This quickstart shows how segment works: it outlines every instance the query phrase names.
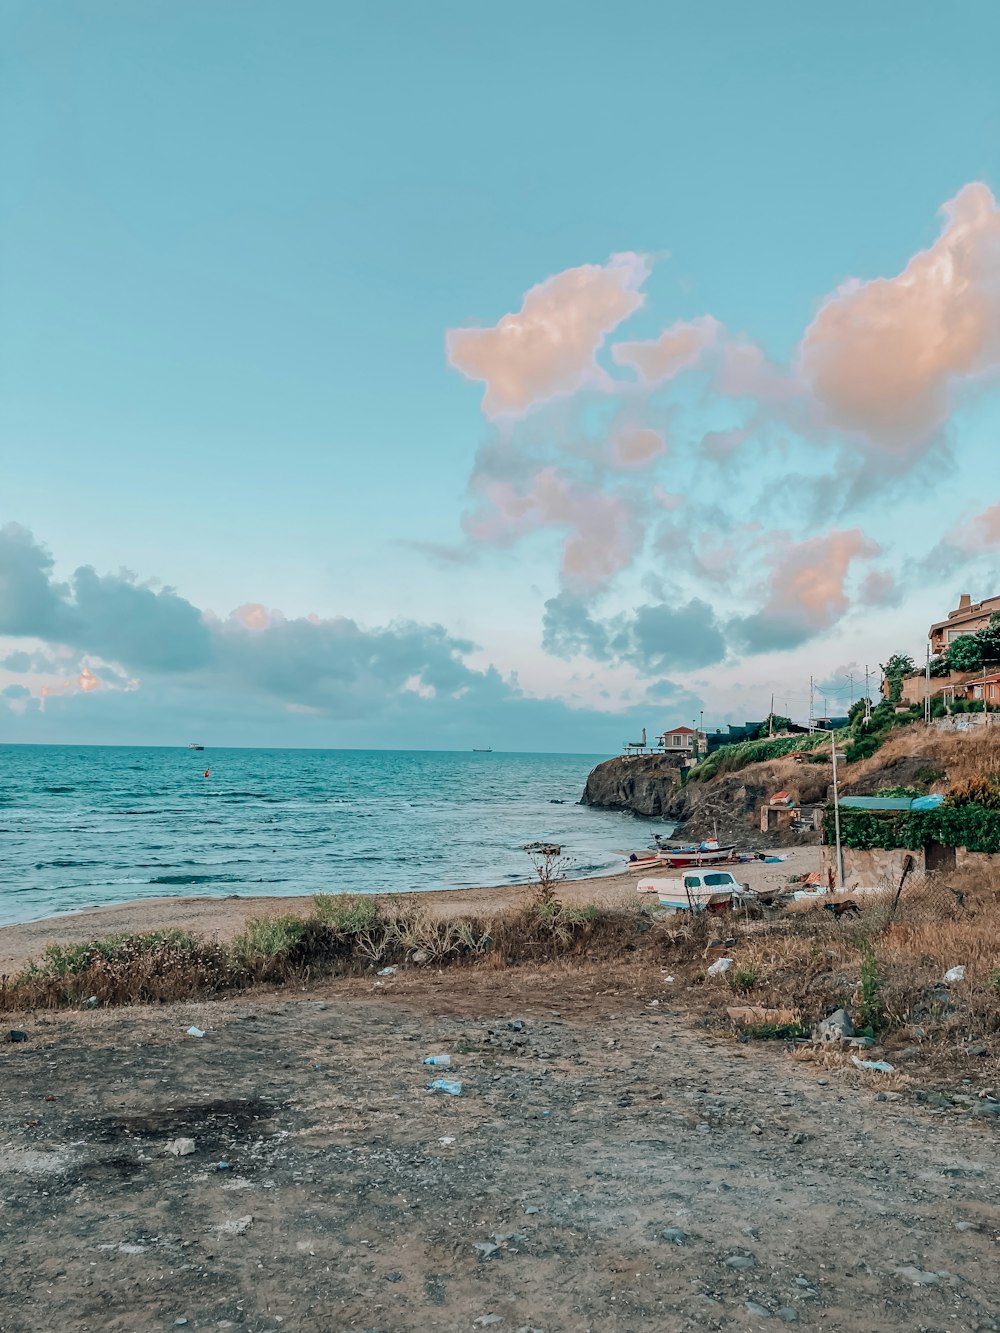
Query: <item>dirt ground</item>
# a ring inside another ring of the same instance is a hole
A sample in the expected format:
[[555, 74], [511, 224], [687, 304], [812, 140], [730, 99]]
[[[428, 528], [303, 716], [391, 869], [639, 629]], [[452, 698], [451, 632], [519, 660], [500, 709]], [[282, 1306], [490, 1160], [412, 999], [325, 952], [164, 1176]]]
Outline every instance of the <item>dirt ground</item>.
[[[0, 1329], [5, 1333], [232, 1329], [257, 1333], [414, 1333], [432, 1330], [652, 1333], [661, 1330], [770, 1328], [785, 1322], [832, 1330], [1000, 1330], [1000, 1162], [997, 1121], [955, 1109], [934, 1111], [897, 1092], [880, 1093], [880, 1076], [808, 1064], [774, 1042], [748, 1045], [700, 1032], [672, 1009], [671, 986], [655, 968], [633, 961], [615, 969], [560, 964], [535, 969], [411, 971], [383, 980], [334, 980], [300, 991], [162, 1008], [37, 1015], [20, 1019], [27, 1041], [0, 1044]], [[459, 1098], [426, 1089], [435, 1075], [461, 1079]], [[451, 1052], [452, 1069], [424, 1069], [422, 1055]], [[168, 1141], [193, 1138], [191, 1155], [165, 1153]]]
[[[0, 976], [15, 972], [50, 943], [71, 944], [118, 932], [136, 932], [176, 927], [225, 942], [237, 935], [250, 918], [267, 914], [295, 913], [308, 914], [312, 909], [312, 898], [232, 895], [222, 898], [200, 897], [162, 897], [146, 899], [0, 928]], [[532, 885], [506, 886], [407, 894], [406, 899], [438, 914], [456, 916], [490, 913], [525, 900], [535, 891]], [[559, 884], [559, 896], [569, 903], [607, 906], [636, 900], [635, 888], [640, 877], [677, 874], [666, 869], [646, 870], [565, 882]], [[724, 867], [755, 889], [783, 885], [791, 874], [803, 875], [820, 868], [820, 847], [807, 847], [782, 851], [782, 864], [753, 862]]]

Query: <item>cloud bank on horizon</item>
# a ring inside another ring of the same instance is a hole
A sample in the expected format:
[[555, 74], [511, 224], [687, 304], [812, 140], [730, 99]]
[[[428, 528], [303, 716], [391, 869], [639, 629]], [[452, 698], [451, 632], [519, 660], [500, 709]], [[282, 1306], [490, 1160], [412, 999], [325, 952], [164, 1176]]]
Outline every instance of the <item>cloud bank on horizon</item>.
[[[629, 320], [653, 318], [646, 289], [654, 263], [633, 251], [566, 269], [535, 284], [493, 326], [452, 328], [444, 336], [448, 363], [479, 386], [488, 434], [473, 463], [462, 525], [466, 552], [497, 553], [530, 546], [547, 593], [536, 637], [553, 662], [573, 661], [596, 682], [619, 671], [627, 684], [615, 697], [590, 702], [530, 696], [512, 671], [477, 661], [477, 644], [440, 624], [402, 620], [372, 629], [345, 615], [289, 617], [251, 601], [224, 616], [197, 606], [169, 586], [81, 564], [63, 579], [43, 542], [14, 522], [0, 528], [0, 710], [23, 726], [71, 702], [128, 708], [135, 696], [151, 691], [197, 715], [196, 696], [227, 708], [235, 699], [286, 716], [400, 726], [408, 738], [519, 717], [527, 739], [536, 725], [574, 727], [583, 715], [602, 737], [652, 703], [690, 718], [713, 671], [826, 643], [854, 620], [898, 605], [913, 585], [915, 558], [884, 512], [909, 503], [931, 467], [950, 466], [962, 439], [949, 428], [968, 402], [994, 387], [1000, 364], [1000, 210], [987, 185], [973, 181], [943, 206], [940, 234], [890, 278], [847, 279], [821, 301], [784, 362], [709, 312], [669, 320], [646, 336], [621, 336]], [[987, 570], [1000, 548], [1000, 502], [977, 486], [978, 502], [940, 532], [918, 534], [923, 551], [937, 541], [941, 572]]]

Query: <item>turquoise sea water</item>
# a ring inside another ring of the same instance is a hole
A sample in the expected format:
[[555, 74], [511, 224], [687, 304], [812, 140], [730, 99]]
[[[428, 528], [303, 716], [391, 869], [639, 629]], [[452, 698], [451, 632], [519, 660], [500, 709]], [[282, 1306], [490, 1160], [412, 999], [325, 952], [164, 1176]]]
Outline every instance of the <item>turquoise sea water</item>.
[[606, 756], [391, 751], [213, 750], [107, 747], [0, 746], [0, 925], [137, 898], [172, 895], [299, 894], [321, 891], [409, 891], [521, 882], [532, 878], [531, 862], [520, 846], [531, 841], [558, 841], [572, 860], [570, 875], [577, 878], [618, 868], [623, 851], [649, 842], [652, 826], [627, 816], [577, 805], [589, 769]]

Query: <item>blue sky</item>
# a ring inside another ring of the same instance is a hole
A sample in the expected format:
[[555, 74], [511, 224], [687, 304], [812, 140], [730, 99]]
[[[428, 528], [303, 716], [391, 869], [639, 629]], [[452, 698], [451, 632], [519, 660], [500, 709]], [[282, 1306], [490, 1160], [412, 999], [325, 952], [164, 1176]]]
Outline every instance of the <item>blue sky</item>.
[[[0, 660], [29, 670], [0, 665], [0, 737], [43, 740], [240, 742], [614, 749], [623, 730], [763, 715], [773, 690], [796, 712], [811, 674], [831, 681], [921, 640], [960, 592], [996, 593], [998, 275], [1000, 102], [993, 59], [1000, 19], [990, 4], [845, 4], [821, 13], [798, 5], [526, 4], [125, 3], [121, 1], [3, 7], [0, 220], [0, 524], [19, 525], [0, 552]], [[143, 645], [179, 633], [166, 585], [210, 636], [202, 658], [179, 665]], [[652, 343], [670, 328], [695, 348], [651, 381], [615, 346]], [[99, 625], [93, 589], [73, 578], [81, 566], [103, 578]], [[107, 630], [118, 613], [135, 623], [132, 637]], [[394, 664], [372, 672], [371, 643]]]

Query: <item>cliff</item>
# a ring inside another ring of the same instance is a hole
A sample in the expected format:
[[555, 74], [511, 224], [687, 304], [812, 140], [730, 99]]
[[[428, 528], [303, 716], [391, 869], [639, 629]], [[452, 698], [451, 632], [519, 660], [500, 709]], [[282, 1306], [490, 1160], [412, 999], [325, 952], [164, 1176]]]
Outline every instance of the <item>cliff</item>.
[[[782, 786], [795, 788], [796, 799], [814, 799], [825, 791], [825, 768], [822, 775], [813, 767], [805, 773], [795, 765], [756, 765], [742, 772], [722, 775], [706, 782], [681, 783], [680, 756], [658, 755], [608, 760], [598, 766], [589, 774], [581, 803], [675, 822], [674, 838], [681, 841], [695, 841], [715, 837], [750, 849], [819, 842], [819, 834], [770, 833], [762, 836], [759, 826], [759, 810], [773, 792]], [[797, 789], [815, 785], [818, 793]]]
[[605, 761], [592, 770], [587, 779], [581, 803], [597, 807], [630, 811], [636, 814], [653, 817], [667, 817], [667, 808], [680, 789], [681, 755], [656, 754], [625, 758], [621, 757]]

